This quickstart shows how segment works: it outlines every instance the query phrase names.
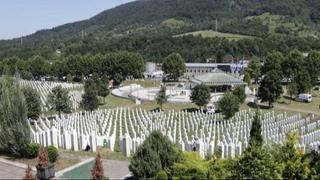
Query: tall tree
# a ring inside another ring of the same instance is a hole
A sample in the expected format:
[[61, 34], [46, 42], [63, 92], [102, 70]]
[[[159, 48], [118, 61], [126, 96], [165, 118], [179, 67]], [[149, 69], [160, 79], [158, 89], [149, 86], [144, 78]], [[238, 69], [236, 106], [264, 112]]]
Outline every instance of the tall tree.
[[71, 111], [71, 103], [70, 98], [68, 94], [68, 91], [62, 88], [62, 86], [58, 86], [54, 88], [53, 88], [51, 93], [48, 96], [48, 106], [53, 110], [58, 111], [59, 115], [60, 118], [61, 116], [61, 112], [68, 113], [72, 112]]
[[250, 61], [248, 65], [247, 71], [249, 72], [251, 77], [255, 80], [255, 84], [257, 82], [261, 75], [261, 70], [262, 66], [259, 58], [255, 56], [250, 60]]
[[0, 129], [0, 150], [14, 156], [22, 156], [26, 155], [26, 150], [27, 146], [30, 142], [30, 128], [27, 121], [27, 107], [24, 96], [19, 85], [19, 77], [12, 79], [8, 77], [2, 77], [0, 83]]
[[288, 89], [287, 90], [290, 97], [290, 105], [292, 101], [292, 100], [295, 94], [296, 95], [298, 93], [297, 84], [293, 81], [288, 85]]
[[190, 97], [191, 101], [201, 108], [202, 108], [210, 102], [211, 97], [210, 92], [210, 88], [207, 86], [203, 84], [199, 84], [201, 85], [196, 85], [192, 90], [191, 96]]
[[160, 105], [160, 109], [163, 110], [163, 104], [167, 102], [168, 96], [166, 94], [166, 88], [167, 87], [163, 86], [159, 89], [161, 90], [157, 93], [156, 100], [157, 104]]
[[320, 52], [315, 51], [311, 51], [305, 61], [306, 61], [306, 69], [310, 76], [312, 85], [314, 86], [318, 83], [318, 79], [320, 75]]
[[239, 101], [241, 104], [245, 102], [246, 99], [245, 88], [244, 86], [238, 86], [232, 91], [233, 95], [234, 95], [238, 97]]
[[86, 110], [92, 111], [98, 108], [99, 104], [99, 102], [97, 96], [98, 95], [97, 91], [97, 87], [95, 83], [92, 79], [90, 79], [85, 82], [85, 87], [84, 85], [85, 92], [82, 96], [81, 106]]
[[286, 142], [285, 143], [281, 150], [281, 162], [284, 168], [283, 173], [283, 178], [286, 179], [308, 179], [311, 172], [308, 163], [303, 160], [303, 151], [299, 146], [298, 148], [300, 136], [296, 133], [288, 133]]
[[281, 78], [277, 71], [274, 70], [267, 73], [261, 82], [261, 84], [259, 87], [258, 91], [258, 95], [262, 102], [267, 102], [269, 103], [269, 107], [271, 107], [274, 102], [279, 98], [283, 92], [283, 90], [281, 84]]
[[139, 146], [136, 152], [131, 159], [129, 167], [130, 171], [136, 176], [140, 178], [149, 178], [153, 177], [162, 169], [166, 169], [170, 167], [175, 163], [181, 160], [181, 152], [167, 137], [162, 135], [161, 132], [155, 131], [150, 134], [143, 143], [143, 144]]
[[309, 92], [312, 87], [310, 76], [308, 72], [303, 68], [299, 70], [296, 75], [294, 79], [294, 81], [297, 85], [297, 89], [298, 93], [305, 93]]
[[262, 68], [262, 73], [265, 74], [270, 71], [278, 71], [276, 72], [280, 75], [282, 75], [282, 66], [281, 66], [284, 60], [284, 57], [282, 53], [278, 52], [273, 52], [268, 54], [265, 62]]
[[255, 114], [251, 127], [250, 134], [250, 138], [249, 142], [250, 146], [262, 146], [263, 142], [262, 131], [260, 115], [260, 111], [258, 110], [256, 110]]
[[260, 146], [253, 146], [248, 148], [240, 158], [237, 163], [233, 169], [233, 175], [231, 179], [282, 179], [281, 174], [281, 166], [275, 162], [275, 160], [271, 154]]
[[26, 100], [27, 110], [27, 117], [33, 119], [33, 120], [37, 120], [39, 118], [41, 111], [41, 104], [40, 97], [37, 91], [33, 89], [30, 87], [24, 87], [22, 90]]
[[180, 54], [176, 53], [173, 53], [168, 56], [168, 57], [164, 59], [162, 66], [162, 69], [164, 72], [166, 74], [171, 78], [175, 80], [178, 80], [179, 77], [182, 76], [185, 71], [185, 62], [183, 58], [182, 58]]
[[305, 64], [303, 54], [299, 51], [295, 49], [290, 52], [289, 53], [282, 65], [284, 76], [288, 78], [292, 78], [292, 79], [297, 75], [301, 68], [303, 68]]
[[240, 111], [239, 110], [240, 104], [238, 97], [234, 95], [230, 92], [226, 92], [223, 96], [218, 102], [217, 106], [218, 110], [220, 110], [225, 117], [227, 119], [228, 119], [234, 116], [236, 112]]

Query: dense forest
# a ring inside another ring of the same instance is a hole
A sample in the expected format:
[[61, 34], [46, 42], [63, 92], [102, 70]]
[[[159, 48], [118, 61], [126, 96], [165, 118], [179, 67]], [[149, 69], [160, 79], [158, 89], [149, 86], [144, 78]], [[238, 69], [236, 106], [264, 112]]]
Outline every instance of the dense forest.
[[[94, 55], [98, 53], [125, 51], [140, 53], [146, 61], [161, 61], [172, 52], [178, 52], [189, 62], [202, 62], [209, 58], [222, 57], [228, 55], [235, 57], [252, 56], [265, 57], [267, 52], [275, 50], [285, 52], [295, 48], [305, 52], [312, 49], [320, 50], [320, 43], [317, 34], [307, 34], [311, 32], [319, 32], [320, 12], [320, 2], [316, 0], [223, 0], [138, 0], [103, 12], [87, 20], [64, 25], [48, 30], [42, 30], [26, 37], [0, 41], [0, 60], [13, 56], [17, 56], [22, 59], [27, 59], [35, 55], [40, 55], [50, 61], [73, 55]], [[194, 36], [173, 36], [184, 33], [202, 30], [215, 29], [216, 19], [219, 23], [218, 28], [220, 32], [241, 34], [251, 36], [249, 39], [229, 40], [223, 37], [209, 38]], [[279, 16], [279, 26], [275, 27], [270, 23], [270, 17], [263, 19], [258, 16], [267, 13]]]

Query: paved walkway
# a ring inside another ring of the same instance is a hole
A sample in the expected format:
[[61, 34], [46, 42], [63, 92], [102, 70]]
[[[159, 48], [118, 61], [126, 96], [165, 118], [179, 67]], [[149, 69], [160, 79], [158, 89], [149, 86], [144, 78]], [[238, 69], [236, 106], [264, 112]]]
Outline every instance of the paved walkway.
[[[0, 162], [0, 179], [22, 179], [24, 177], [26, 168], [26, 165], [20, 163], [16, 163], [8, 162], [5, 160], [1, 159]], [[34, 173], [32, 174], [35, 174], [35, 170]]]
[[126, 176], [130, 175], [130, 172], [128, 168], [129, 164], [129, 162], [125, 161], [108, 160], [104, 160], [103, 163], [105, 174], [111, 179], [120, 179]]

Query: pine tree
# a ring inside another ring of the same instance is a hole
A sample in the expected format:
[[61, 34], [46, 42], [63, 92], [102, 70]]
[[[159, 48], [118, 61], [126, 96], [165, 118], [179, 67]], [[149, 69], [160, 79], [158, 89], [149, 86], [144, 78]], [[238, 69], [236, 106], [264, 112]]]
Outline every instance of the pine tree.
[[36, 178], [34, 174], [33, 175], [32, 170], [29, 164], [28, 164], [27, 168], [25, 172], [25, 177], [24, 175], [23, 180], [36, 180]]
[[260, 115], [260, 113], [258, 109], [255, 113], [254, 120], [253, 120], [250, 132], [250, 138], [249, 142], [250, 146], [262, 146], [263, 142], [262, 131]]
[[39, 94], [33, 89], [29, 87], [24, 87], [22, 90], [25, 97], [28, 111], [27, 115], [29, 119], [30, 118], [36, 120], [39, 118], [41, 111], [41, 102]]
[[161, 90], [157, 93], [156, 100], [157, 104], [160, 105], [160, 109], [163, 110], [163, 104], [167, 102], [168, 96], [166, 94], [166, 88], [167, 87], [163, 86], [159, 89]]
[[95, 159], [94, 165], [91, 171], [91, 175], [93, 180], [102, 179], [104, 179], [104, 175], [103, 162], [102, 156], [100, 151], [98, 151], [97, 157]]
[[91, 111], [92, 111], [98, 108], [99, 104], [97, 96], [98, 95], [97, 91], [97, 87], [94, 81], [90, 79], [85, 83], [85, 92], [82, 96], [81, 106], [86, 110]]
[[72, 112], [71, 111], [71, 102], [68, 93], [68, 91], [64, 89], [60, 86], [56, 86], [58, 87], [53, 88], [51, 93], [48, 96], [48, 104], [50, 107], [50, 108], [59, 112], [59, 117], [61, 117], [61, 112], [68, 113]]
[[0, 150], [14, 156], [18, 156], [20, 157], [25, 155], [27, 146], [30, 142], [30, 129], [28, 124], [27, 115], [27, 108], [24, 96], [19, 85], [19, 78], [17, 75], [16, 78], [2, 77], [0, 84], [0, 126]]

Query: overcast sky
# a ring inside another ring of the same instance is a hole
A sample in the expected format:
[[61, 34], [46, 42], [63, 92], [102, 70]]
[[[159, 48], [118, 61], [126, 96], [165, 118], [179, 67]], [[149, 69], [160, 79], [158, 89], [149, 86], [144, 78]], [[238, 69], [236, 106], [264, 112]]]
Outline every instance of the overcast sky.
[[0, 39], [9, 39], [26, 35], [36, 32], [38, 30], [51, 28], [63, 24], [81, 20], [87, 19], [107, 9], [129, 2], [134, 0], [0, 0]]

